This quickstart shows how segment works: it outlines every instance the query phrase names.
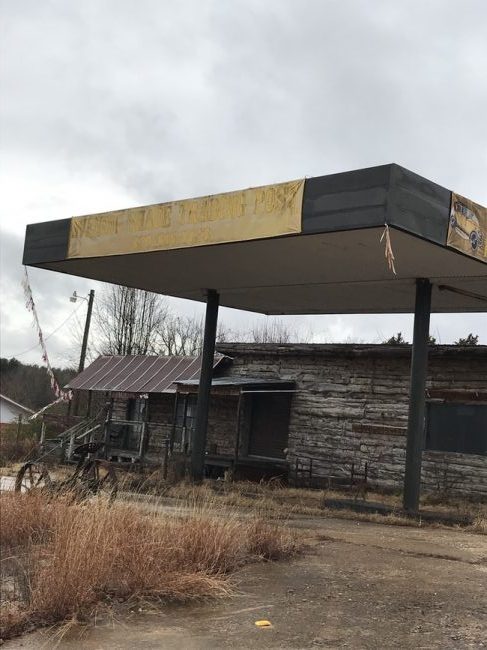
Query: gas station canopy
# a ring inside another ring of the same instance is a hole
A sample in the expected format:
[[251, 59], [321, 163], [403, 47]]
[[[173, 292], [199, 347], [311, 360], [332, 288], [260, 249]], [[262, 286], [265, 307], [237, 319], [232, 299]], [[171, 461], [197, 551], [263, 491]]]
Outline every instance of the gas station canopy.
[[29, 225], [26, 232], [23, 264], [184, 298], [205, 301], [206, 289], [216, 290], [223, 306], [271, 314], [384, 313], [413, 312], [417, 278], [428, 278], [432, 285], [431, 312], [487, 312], [487, 209], [395, 164], [370, 168], [204, 197]]
[[430, 312], [487, 312], [487, 209], [397, 165], [390, 165], [248, 189], [241, 191], [31, 225], [27, 227], [23, 264], [190, 299], [206, 301], [206, 317], [195, 423], [191, 451], [191, 475], [195, 481], [203, 480], [209, 405], [219, 304], [269, 314], [415, 312], [403, 500], [405, 511], [417, 513], [419, 506]]

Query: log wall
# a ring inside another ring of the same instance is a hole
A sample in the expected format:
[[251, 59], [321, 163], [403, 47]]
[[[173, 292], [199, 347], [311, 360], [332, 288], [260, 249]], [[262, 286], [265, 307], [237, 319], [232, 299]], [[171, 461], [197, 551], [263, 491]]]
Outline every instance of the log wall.
[[[370, 479], [379, 486], [396, 489], [402, 486], [405, 461], [406, 433], [409, 397], [410, 346], [297, 345], [293, 346], [225, 344], [217, 348], [234, 359], [226, 374], [296, 381], [296, 389], [291, 408], [288, 460], [292, 466], [296, 459], [313, 459], [313, 473], [318, 477], [349, 478], [352, 462], [357, 468], [368, 462]], [[434, 399], [459, 399], [487, 403], [487, 349], [484, 345], [474, 349], [439, 346], [431, 349], [427, 387]], [[423, 490], [430, 491], [447, 487], [451, 492], [487, 497], [487, 456], [425, 451], [422, 476]]]

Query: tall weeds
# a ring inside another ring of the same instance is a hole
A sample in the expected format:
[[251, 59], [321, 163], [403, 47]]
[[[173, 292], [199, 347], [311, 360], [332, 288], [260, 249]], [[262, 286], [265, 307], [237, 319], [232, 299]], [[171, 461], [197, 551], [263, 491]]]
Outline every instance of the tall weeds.
[[40, 494], [25, 495], [6, 493], [0, 495], [2, 523], [1, 535], [2, 557], [22, 557], [22, 579], [28, 586], [27, 597], [18, 598], [19, 590], [13, 590], [0, 619], [0, 636], [5, 637], [18, 632], [27, 619], [37, 625], [55, 622], [81, 614], [87, 607], [109, 595], [125, 599], [137, 597], [182, 601], [228, 594], [231, 588], [228, 576], [245, 563], [258, 558], [277, 559], [289, 556], [298, 550], [294, 533], [251, 517], [242, 519], [230, 513], [220, 518], [203, 504], [196, 505], [191, 511], [170, 516], [159, 512], [144, 512], [135, 505], [116, 504], [111, 507], [101, 500], [74, 505], [61, 499], [48, 500]]
[[33, 457], [37, 451], [39, 446], [37, 441], [34, 437], [24, 436], [19, 438], [10, 430], [4, 428], [0, 433], [0, 466], [4, 466], [14, 462], [24, 462]]

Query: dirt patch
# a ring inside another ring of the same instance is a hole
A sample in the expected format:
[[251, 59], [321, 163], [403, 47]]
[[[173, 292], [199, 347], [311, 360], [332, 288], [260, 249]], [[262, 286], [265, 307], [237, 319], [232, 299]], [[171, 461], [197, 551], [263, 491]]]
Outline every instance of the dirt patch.
[[[395, 528], [384, 525], [341, 520], [295, 519], [290, 523], [304, 529], [308, 546], [304, 555], [289, 562], [248, 566], [238, 574], [238, 595], [223, 601], [187, 606], [172, 606], [160, 611], [114, 611], [114, 617], [83, 628], [74, 627], [61, 640], [58, 647], [73, 650], [81, 647], [87, 650], [122, 650], [135, 647], [183, 649], [238, 648], [346, 648], [455, 649], [487, 647], [487, 542], [485, 536], [440, 529]], [[45, 633], [37, 633], [23, 639], [6, 643], [4, 648], [29, 650], [42, 647], [53, 648], [55, 641]], [[256, 628], [255, 621], [267, 618], [273, 625], [269, 628]]]

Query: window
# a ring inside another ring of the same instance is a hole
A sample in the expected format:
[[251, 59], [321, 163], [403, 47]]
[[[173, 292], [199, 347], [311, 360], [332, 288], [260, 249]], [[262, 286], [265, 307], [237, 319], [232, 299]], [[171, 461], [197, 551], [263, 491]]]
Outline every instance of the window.
[[191, 434], [194, 428], [196, 413], [197, 394], [192, 394], [190, 395], [180, 395], [178, 399], [176, 415], [174, 444], [175, 443], [177, 448], [187, 450], [191, 439]]
[[115, 419], [110, 422], [110, 438], [112, 446], [122, 450], [136, 452], [140, 449], [142, 431], [146, 413], [147, 401], [142, 398], [129, 398], [126, 403], [125, 418], [119, 420]]
[[426, 441], [425, 448], [429, 450], [452, 452], [471, 454], [487, 455], [487, 404], [437, 403], [428, 403], [426, 430]]
[[146, 400], [141, 398], [129, 398], [127, 402], [127, 420], [140, 422], [144, 420], [145, 411], [146, 407]]

